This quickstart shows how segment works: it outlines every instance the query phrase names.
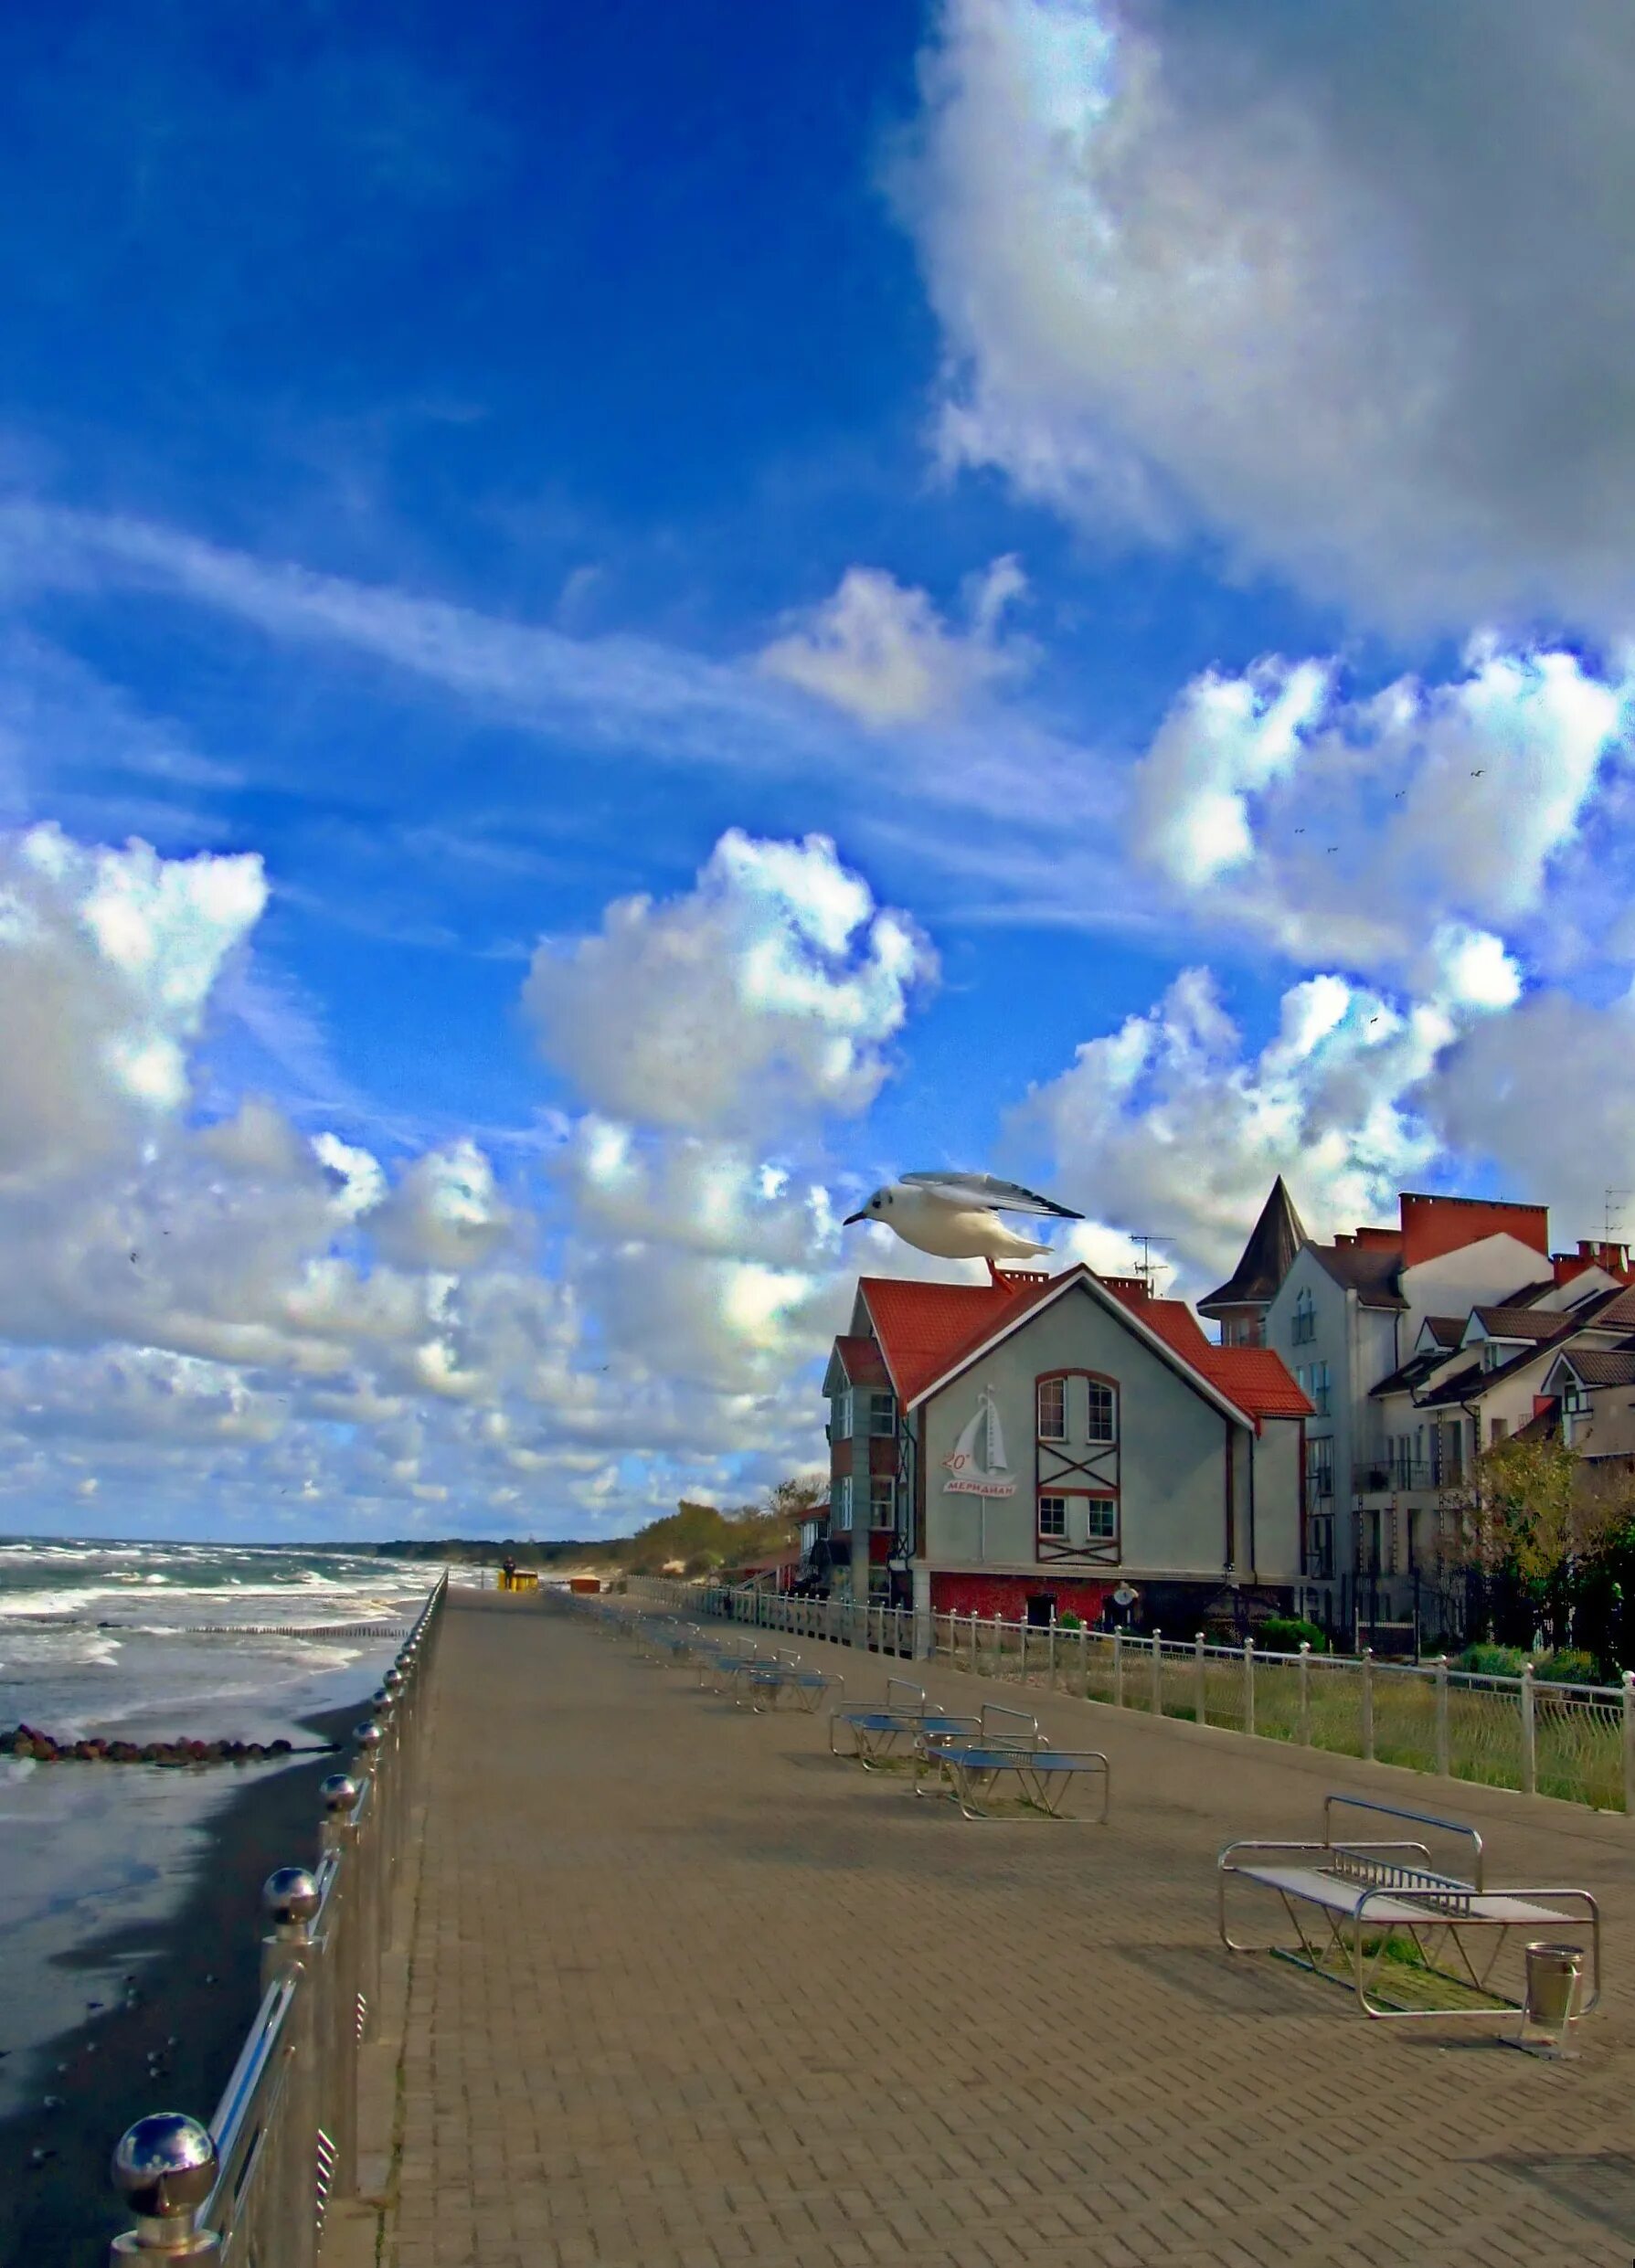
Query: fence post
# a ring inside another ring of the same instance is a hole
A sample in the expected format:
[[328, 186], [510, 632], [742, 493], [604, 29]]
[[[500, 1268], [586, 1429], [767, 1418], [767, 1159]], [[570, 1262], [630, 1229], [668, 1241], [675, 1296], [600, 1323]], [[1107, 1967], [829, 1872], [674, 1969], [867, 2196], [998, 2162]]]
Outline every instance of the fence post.
[[1079, 1691], [1080, 1697], [1088, 1699], [1088, 1631], [1087, 1627], [1081, 1622], [1078, 1636], [1078, 1645], [1080, 1676]]
[[1311, 1652], [1310, 1641], [1301, 1640], [1299, 1651], [1298, 1718], [1298, 1734], [1300, 1744], [1310, 1747], [1311, 1743], [1310, 1677]]
[[1621, 1679], [1622, 1708], [1624, 1807], [1627, 1814], [1635, 1814], [1635, 1671], [1625, 1669]]
[[1530, 1661], [1524, 1665], [1520, 1687], [1521, 1727], [1521, 1766], [1522, 1792], [1531, 1795], [1536, 1793], [1536, 1754], [1534, 1690], [1533, 1667]]
[[1245, 1734], [1253, 1735], [1256, 1731], [1256, 1711], [1254, 1669], [1254, 1641], [1246, 1637], [1243, 1649], [1244, 1664], [1244, 1729]]
[[1163, 1715], [1163, 1699], [1162, 1633], [1157, 1627], [1152, 1631], [1151, 1687], [1151, 1712], [1156, 1718]]
[[1450, 1776], [1450, 1750], [1449, 1679], [1449, 1659], [1445, 1653], [1439, 1658], [1435, 1667], [1435, 1768], [1438, 1775], [1444, 1777]]
[[1205, 1639], [1204, 1631], [1195, 1633], [1194, 1645], [1194, 1721], [1201, 1725], [1206, 1722], [1206, 1679]]
[[1121, 1708], [1123, 1704], [1123, 1663], [1122, 1633], [1116, 1630], [1113, 1634], [1113, 1696], [1114, 1705]]
[[1374, 1710], [1374, 1656], [1372, 1648], [1364, 1649], [1362, 1659], [1361, 1722], [1361, 1746], [1364, 1759], [1373, 1761], [1375, 1753]]

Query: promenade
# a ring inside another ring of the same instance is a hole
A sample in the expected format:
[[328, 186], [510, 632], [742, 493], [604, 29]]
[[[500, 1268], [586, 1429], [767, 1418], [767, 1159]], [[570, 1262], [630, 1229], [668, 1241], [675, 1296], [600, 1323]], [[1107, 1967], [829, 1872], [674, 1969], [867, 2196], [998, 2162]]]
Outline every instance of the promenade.
[[[982, 1827], [828, 1757], [824, 1718], [750, 1716], [533, 1600], [453, 1591], [437, 1669], [424, 1846], [415, 1902], [383, 2260], [400, 2268], [866, 2268], [873, 2263], [1246, 2268], [1524, 2263], [1624, 2268], [1635, 2251], [1635, 1823], [1037, 1695], [1028, 1701], [1057, 1743], [1107, 1748], [1114, 1772], [1110, 1828]], [[1481, 1827], [1495, 1880], [1583, 1882], [1605, 1902], [1609, 1994], [1574, 2064], [1543, 2063], [1484, 2038], [1365, 2024], [1346, 1994], [1273, 1962], [1227, 1956], [1215, 1938], [1215, 1855], [1234, 1836], [1312, 1834], [1331, 1786], [1455, 1816]], [[887, 1664], [814, 1646], [857, 1698], [880, 1690]], [[922, 1679], [934, 1699], [969, 1706], [995, 1693], [946, 1669]]]

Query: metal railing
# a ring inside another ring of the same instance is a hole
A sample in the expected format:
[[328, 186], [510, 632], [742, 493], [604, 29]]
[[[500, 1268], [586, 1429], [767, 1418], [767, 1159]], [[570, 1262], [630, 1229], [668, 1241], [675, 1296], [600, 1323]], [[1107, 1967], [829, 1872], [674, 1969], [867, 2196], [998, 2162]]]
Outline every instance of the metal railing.
[[353, 1767], [322, 1782], [321, 1854], [315, 1868], [281, 1867], [270, 1877], [261, 1893], [271, 1933], [262, 1940], [261, 2002], [208, 2127], [173, 2111], [138, 2120], [113, 2153], [112, 2176], [134, 2224], [111, 2245], [113, 2263], [213, 2261], [252, 2268], [313, 2268], [328, 2204], [357, 2189], [357, 2051], [379, 2031], [382, 1958], [392, 1941], [394, 1890], [405, 1859], [408, 1828], [426, 1734], [428, 1686], [448, 1586], [441, 1576], [356, 1733]]
[[1535, 1678], [1530, 1666], [1517, 1679], [1456, 1669], [1446, 1658], [1420, 1664], [1386, 1662], [1366, 1650], [1360, 1657], [1263, 1651], [1249, 1639], [1238, 1646], [1099, 1631], [1059, 1623], [1039, 1626], [974, 1615], [928, 1614], [837, 1601], [804, 1600], [646, 1578], [631, 1578], [632, 1595], [675, 1610], [722, 1616], [754, 1627], [918, 1659], [938, 1659], [972, 1674], [1055, 1690], [1078, 1698], [1402, 1766], [1427, 1773], [1635, 1814], [1635, 1672], [1625, 1671], [1619, 1687], [1568, 1686]]

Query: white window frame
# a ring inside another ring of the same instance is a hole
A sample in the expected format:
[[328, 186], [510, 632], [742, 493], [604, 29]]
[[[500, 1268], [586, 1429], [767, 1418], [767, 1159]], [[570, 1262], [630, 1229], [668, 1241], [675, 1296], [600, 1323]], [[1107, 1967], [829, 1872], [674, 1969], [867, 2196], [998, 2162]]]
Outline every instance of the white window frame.
[[[1327, 1501], [1332, 1505], [1334, 1495], [1334, 1446], [1332, 1436], [1319, 1436], [1307, 1438], [1305, 1478], [1308, 1501]], [[1326, 1478], [1326, 1487], [1318, 1485]]]
[[838, 1478], [838, 1494], [834, 1510], [833, 1526], [840, 1532], [849, 1532], [853, 1526], [853, 1478], [849, 1474]]
[[[1119, 1440], [1120, 1398], [1117, 1387], [1102, 1380], [1091, 1379], [1087, 1382], [1087, 1443], [1099, 1447], [1115, 1446]], [[1099, 1405], [1098, 1396], [1106, 1396], [1109, 1430], [1105, 1434], [1093, 1431], [1093, 1420]]]
[[1086, 1510], [1086, 1542], [1109, 1542], [1117, 1541], [1119, 1532], [1119, 1505], [1116, 1500], [1110, 1498], [1090, 1497], [1084, 1500]]
[[871, 1390], [869, 1396], [869, 1434], [871, 1438], [895, 1438], [897, 1431], [896, 1398], [889, 1390]]
[[896, 1480], [892, 1475], [870, 1474], [869, 1478], [869, 1528], [871, 1532], [894, 1532], [896, 1522]]
[[[1064, 1375], [1039, 1379], [1035, 1386], [1035, 1418], [1038, 1440], [1065, 1443], [1068, 1437], [1067, 1380]], [[1047, 1430], [1046, 1425], [1045, 1397], [1047, 1390], [1053, 1391], [1060, 1399], [1060, 1430]]]
[[1309, 1366], [1310, 1384], [1307, 1390], [1317, 1415], [1327, 1416], [1331, 1415], [1331, 1401], [1332, 1384], [1331, 1367], [1328, 1362], [1314, 1362]]
[[[1045, 1490], [1036, 1499], [1036, 1530], [1039, 1536], [1049, 1541], [1067, 1542], [1067, 1497]], [[1053, 1508], [1053, 1518], [1059, 1512], [1060, 1526], [1046, 1526], [1046, 1509], [1047, 1505]]]
[[855, 1395], [852, 1388], [849, 1384], [843, 1391], [839, 1398], [838, 1420], [840, 1437], [850, 1438], [854, 1433], [855, 1424]]

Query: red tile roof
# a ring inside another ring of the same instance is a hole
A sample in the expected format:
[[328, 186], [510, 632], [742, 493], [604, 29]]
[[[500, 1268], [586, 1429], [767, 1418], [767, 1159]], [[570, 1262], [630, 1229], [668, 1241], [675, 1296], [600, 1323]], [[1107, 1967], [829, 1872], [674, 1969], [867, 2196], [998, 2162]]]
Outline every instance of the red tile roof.
[[1246, 1347], [1224, 1348], [1205, 1345], [1206, 1360], [1196, 1364], [1218, 1389], [1251, 1415], [1301, 1417], [1313, 1415], [1313, 1404], [1300, 1388], [1279, 1354], [1269, 1350]]
[[876, 1340], [864, 1335], [842, 1335], [835, 1340], [834, 1347], [848, 1382], [855, 1386], [887, 1388], [891, 1383]]
[[[900, 1399], [905, 1405], [1064, 1280], [1059, 1277], [1018, 1287], [942, 1286], [887, 1279], [863, 1278], [862, 1288]], [[1207, 1340], [1192, 1310], [1180, 1300], [1151, 1298], [1141, 1288], [1127, 1283], [1103, 1287], [1218, 1393], [1250, 1417], [1311, 1415], [1311, 1406], [1278, 1355], [1267, 1350], [1218, 1348]]]
[[1187, 1362], [1197, 1363], [1198, 1358], [1218, 1351], [1206, 1337], [1191, 1309], [1182, 1300], [1152, 1298], [1141, 1288], [1130, 1288], [1125, 1281], [1103, 1281], [1106, 1288]]
[[954, 1285], [864, 1277], [860, 1285], [899, 1400], [906, 1406], [969, 1351], [973, 1351], [1006, 1321], [1047, 1293], [1059, 1279], [1046, 1278], [1023, 1287]]

